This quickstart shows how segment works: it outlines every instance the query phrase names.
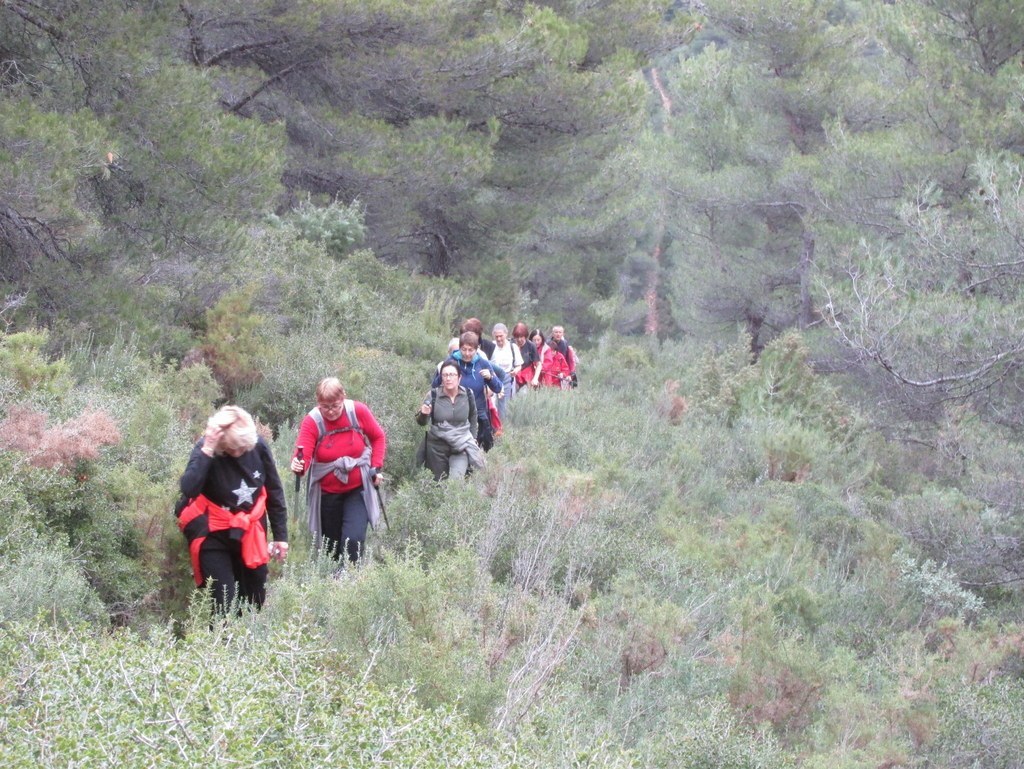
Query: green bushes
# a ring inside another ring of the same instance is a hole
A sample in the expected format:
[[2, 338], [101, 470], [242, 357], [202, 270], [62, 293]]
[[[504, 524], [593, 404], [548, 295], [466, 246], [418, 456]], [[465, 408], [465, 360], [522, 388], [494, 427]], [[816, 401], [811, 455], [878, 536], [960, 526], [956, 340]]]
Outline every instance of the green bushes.
[[[91, 343], [74, 346], [58, 362], [69, 385], [58, 391], [10, 392], [1, 403], [0, 432], [8, 493], [21, 501], [11, 512], [7, 534], [12, 564], [47, 566], [5, 576], [18, 582], [19, 600], [10, 599], [12, 617], [43, 609], [50, 618], [64, 622], [89, 621], [135, 623], [166, 610], [157, 596], [165, 600], [175, 592], [167, 589], [168, 534], [169, 512], [175, 498], [174, 482], [186, 455], [200, 411], [204, 422], [211, 406], [208, 399], [218, 391], [203, 366], [190, 371], [173, 368], [140, 355], [133, 341], [122, 339], [117, 346], [100, 347]], [[172, 553], [181, 549], [175, 538]]]
[[41, 617], [54, 623], [93, 621], [103, 624], [107, 616], [106, 608], [95, 590], [90, 586], [80, 565], [80, 559], [66, 543], [52, 537], [40, 520], [15, 472], [19, 462], [14, 455], [5, 453], [0, 455], [0, 503], [4, 513], [0, 518], [0, 625], [5, 627], [19, 621], [33, 621]]
[[318, 642], [298, 624], [232, 623], [218, 632], [198, 631], [181, 640], [156, 627], [146, 639], [126, 630], [107, 636], [78, 631], [41, 633], [17, 626], [0, 639], [0, 680], [5, 683], [0, 699], [4, 713], [6, 766], [17, 767], [84, 765], [97, 766], [203, 766], [224, 764], [298, 766], [352, 766], [509, 767], [517, 764], [504, 746], [487, 744], [457, 715], [442, 707], [424, 711], [415, 704], [411, 688], [385, 690], [358, 680], [359, 653], [346, 653], [344, 665], [334, 651], [313, 651]]
[[211, 369], [231, 401], [240, 389], [261, 379], [259, 360], [263, 345], [263, 331], [264, 319], [253, 307], [255, 289], [250, 287], [228, 291], [206, 312], [206, 328], [201, 347], [205, 361]]
[[[1016, 734], [998, 715], [1017, 695], [1005, 686], [989, 709], [936, 684], [923, 694], [905, 694], [919, 682], [965, 680], [984, 687], [1016, 676], [1015, 625], [988, 629], [996, 609], [1010, 616], [1018, 597], [1006, 587], [995, 610], [960, 580], [998, 577], [1000, 562], [973, 540], [1012, 536], [1005, 466], [977, 446], [957, 489], [916, 480], [900, 485], [887, 448], [806, 365], [798, 340], [786, 339], [755, 363], [734, 350], [697, 360], [682, 347], [607, 344], [587, 358], [580, 390], [525, 392], [509, 405], [506, 432], [482, 469], [463, 482], [436, 483], [410, 466], [422, 430], [412, 418], [445, 339], [415, 333], [415, 317], [443, 329], [444, 300], [403, 316], [392, 300], [416, 294], [411, 282], [363, 292], [370, 263], [358, 252], [339, 263], [284, 230], [268, 233], [254, 259], [302, 254], [355, 287], [342, 299], [282, 265], [276, 294], [263, 285], [267, 335], [260, 341], [260, 377], [236, 396], [275, 430], [274, 451], [282, 467], [319, 378], [339, 372], [351, 396], [367, 402], [388, 432], [388, 512], [392, 527], [371, 534], [369, 556], [360, 567], [343, 569], [308, 555], [303, 506], [291, 510], [292, 550], [286, 566], [273, 565], [269, 600], [262, 614], [233, 619], [209, 636], [201, 599], [177, 642], [150, 616], [185, 618], [190, 586], [185, 548], [169, 514], [177, 478], [195, 434], [221, 394], [208, 368], [151, 362], [127, 339], [116, 347], [72, 346], [65, 359], [72, 389], [26, 393], [9, 376], [0, 380], [4, 419], [30, 408], [54, 430], [91, 410], [107, 414], [122, 440], [78, 462], [29, 469], [28, 453], [11, 444], [1, 456], [0, 497], [13, 512], [0, 527], [0, 622], [127, 624], [143, 635], [35, 629], [46, 645], [60, 641], [77, 647], [68, 662], [83, 680], [46, 695], [73, 712], [82, 707], [117, 724], [109, 751], [133, 759], [127, 735], [143, 736], [160, 757], [179, 747], [136, 714], [158, 721], [171, 696], [207, 743], [207, 756], [249, 760], [240, 713], [215, 704], [214, 689], [232, 694], [268, 726], [260, 746], [268, 757], [314, 763], [341, 755], [327, 733], [361, 714], [356, 693], [374, 714], [412, 720], [421, 762], [447, 754], [418, 729], [443, 722], [473, 755], [509, 762], [511, 753], [478, 742], [476, 727], [498, 731], [523, 766], [700, 767], [877, 766], [952, 745], [972, 756], [967, 723], [990, 731], [1002, 751], [1016, 746]], [[272, 679], [244, 692], [227, 675], [230, 654], [257, 649], [257, 636], [275, 653], [299, 658], [294, 679], [260, 656]], [[24, 734], [66, 760], [92, 758], [97, 748], [78, 721]], [[147, 665], [157, 671], [153, 685], [125, 706], [109, 655], [124, 656], [125, 683]], [[154, 660], [167, 656], [178, 664], [203, 647], [202, 677], [184, 678]], [[291, 736], [273, 697], [288, 703], [304, 727]], [[1001, 500], [997, 515], [978, 497], [982, 488]], [[342, 329], [327, 321], [350, 310], [353, 324]], [[304, 702], [279, 689], [301, 685], [310, 692]], [[124, 654], [124, 638], [140, 648]]]
[[39, 389], [54, 391], [59, 387], [58, 383], [68, 370], [64, 361], [47, 361], [44, 355], [45, 348], [49, 339], [48, 330], [35, 329], [27, 331], [3, 335], [0, 339], [0, 375], [13, 379], [22, 390], [27, 391]]
[[342, 258], [354, 247], [360, 244], [365, 237], [365, 229], [363, 212], [357, 201], [347, 205], [335, 201], [323, 206], [315, 205], [309, 197], [283, 218], [272, 214], [268, 219], [271, 224], [278, 227], [289, 225], [293, 227], [303, 239], [323, 245], [326, 251], [336, 258]]
[[503, 693], [502, 682], [489, 658], [488, 634], [496, 631], [487, 617], [500, 602], [500, 591], [477, 571], [471, 552], [456, 549], [431, 562], [429, 570], [415, 554], [389, 554], [385, 563], [348, 572], [342, 581], [320, 580], [309, 583], [307, 588], [325, 593], [322, 597], [306, 596], [314, 613], [312, 620], [321, 630], [324, 643], [351, 659], [359, 669], [349, 671], [350, 676], [365, 669], [380, 686], [403, 688], [414, 682], [417, 701], [426, 707], [441, 708], [454, 703], [471, 719], [485, 725]]

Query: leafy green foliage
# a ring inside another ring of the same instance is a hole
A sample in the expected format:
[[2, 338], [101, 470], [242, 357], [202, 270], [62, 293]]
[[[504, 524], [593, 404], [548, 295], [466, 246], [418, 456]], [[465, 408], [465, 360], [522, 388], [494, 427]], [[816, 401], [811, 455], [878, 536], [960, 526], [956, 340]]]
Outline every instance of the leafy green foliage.
[[285, 217], [271, 216], [268, 221], [275, 226], [283, 226], [288, 223], [294, 226], [302, 238], [315, 243], [322, 243], [326, 251], [336, 257], [343, 257], [353, 248], [361, 244], [366, 234], [362, 211], [357, 203], [343, 205], [335, 201], [325, 206], [316, 206], [308, 197]]
[[384, 690], [354, 681], [337, 656], [325, 652], [294, 655], [295, 645], [308, 642], [299, 626], [289, 624], [277, 629], [239, 628], [212, 638], [204, 631], [179, 641], [164, 629], [144, 640], [130, 632], [90, 637], [71, 630], [24, 644], [27, 628], [4, 634], [1, 679], [11, 684], [3, 698], [10, 737], [5, 753], [12, 766], [37, 762], [40, 752], [70, 760], [104, 765], [161, 762], [184, 766], [212, 761], [251, 763], [268, 760], [288, 764], [322, 765], [342, 757], [348, 766], [369, 767], [416, 763], [436, 767], [501, 767], [517, 765], [507, 748], [487, 745], [458, 715], [441, 709], [425, 710], [417, 707], [408, 690]]
[[46, 361], [45, 350], [49, 337], [49, 331], [36, 329], [4, 335], [0, 340], [0, 375], [12, 378], [22, 390], [28, 391], [38, 389], [54, 391], [60, 387], [62, 378], [67, 372], [67, 368], [63, 361]]
[[206, 331], [202, 350], [205, 360], [230, 399], [238, 390], [259, 380], [261, 376], [259, 368], [259, 355], [262, 349], [261, 329], [264, 320], [253, 308], [254, 289], [249, 288], [236, 290], [225, 294], [207, 313]]
[[[0, 421], [18, 435], [0, 454], [0, 676], [14, 763], [238, 763], [580, 767], [850, 767], [1011, 763], [1019, 753], [1020, 593], [1018, 246], [1021, 240], [1019, 20], [1009, 2], [714, 2], [701, 29], [670, 3], [300, 2], [217, 0], [150, 3], [7, 4], [0, 35], [0, 274], [5, 341], [0, 353]], [[377, 414], [389, 437], [385, 490], [392, 527], [372, 533], [365, 562], [349, 569], [309, 554], [301, 501], [291, 510], [292, 550], [286, 565], [275, 564], [265, 611], [212, 624], [203, 595], [192, 595], [184, 544], [169, 513], [180, 468], [207, 415], [225, 396], [244, 404], [275, 432], [274, 455], [284, 462], [318, 379], [335, 374]], [[580, 390], [523, 392], [510, 403], [505, 436], [466, 482], [439, 484], [410, 466], [421, 431], [412, 416], [456, 321], [466, 316], [567, 325], [584, 355]], [[672, 314], [659, 336], [627, 337], [647, 324], [652, 306]], [[30, 465], [41, 454], [60, 458], [51, 468]], [[46, 435], [68, 437], [60, 457]], [[239, 676], [240, 661], [268, 675]]]

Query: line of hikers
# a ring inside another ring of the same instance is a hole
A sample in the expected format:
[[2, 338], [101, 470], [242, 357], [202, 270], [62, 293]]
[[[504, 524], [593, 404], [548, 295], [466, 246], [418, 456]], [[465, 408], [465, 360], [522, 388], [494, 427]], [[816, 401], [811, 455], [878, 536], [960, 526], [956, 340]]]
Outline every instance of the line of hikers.
[[[194, 445], [180, 482], [181, 498], [174, 511], [189, 548], [195, 583], [211, 589], [215, 612], [222, 614], [245, 603], [259, 608], [265, 600], [269, 560], [285, 560], [288, 551], [287, 512], [283, 483], [266, 440], [258, 434], [253, 417], [239, 406], [228, 405], [211, 416], [201, 439]], [[449, 356], [438, 365], [431, 387], [415, 417], [422, 424], [430, 424], [422, 445], [423, 463], [438, 479], [465, 476], [471, 467], [482, 467], [510, 401], [518, 391], [540, 386], [575, 387], [577, 357], [561, 326], [555, 326], [548, 341], [539, 329], [530, 330], [521, 322], [514, 325], [511, 342], [505, 324], [494, 324], [491, 340], [482, 338], [482, 323], [473, 317], [464, 322], [449, 348]], [[305, 476], [309, 528], [316, 550], [323, 548], [331, 558], [355, 563], [362, 555], [368, 526], [377, 527], [384, 513], [378, 491], [386, 452], [386, 434], [366, 404], [349, 399], [338, 378], [328, 376], [316, 386], [316, 405], [301, 421], [289, 469], [294, 473], [297, 494]], [[273, 538], [267, 541], [268, 521]]]
[[440, 364], [416, 418], [421, 425], [430, 425], [416, 460], [432, 472], [435, 479], [463, 477], [473, 468], [485, 466], [484, 454], [492, 448], [496, 436], [500, 435], [508, 403], [520, 390], [545, 386], [567, 389], [576, 386], [576, 352], [566, 339], [562, 326], [554, 326], [548, 342], [539, 328], [530, 331], [522, 321], [514, 326], [510, 341], [507, 325], [499, 323], [492, 328], [492, 340], [481, 338], [482, 324], [477, 318], [471, 318], [462, 323], [460, 336], [452, 339], [449, 345], [449, 357]]

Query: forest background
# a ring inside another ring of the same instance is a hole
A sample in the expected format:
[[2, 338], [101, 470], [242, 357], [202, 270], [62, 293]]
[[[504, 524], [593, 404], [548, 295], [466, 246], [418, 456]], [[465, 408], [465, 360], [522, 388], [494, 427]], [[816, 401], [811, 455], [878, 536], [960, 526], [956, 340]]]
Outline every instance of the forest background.
[[[512, 0], [4, 0], [0, 7], [0, 724], [7, 766], [194, 766], [1019, 767], [1024, 756], [1021, 507], [1024, 230], [1024, 16], [1015, 0], [766, 0], [527, 2]], [[369, 562], [337, 579], [307, 551], [301, 503], [291, 508], [293, 555], [274, 575], [266, 610], [209, 629], [170, 510], [189, 448], [216, 404], [237, 401], [258, 416], [282, 462], [319, 378], [336, 372], [388, 429], [389, 529], [372, 534]], [[530, 393], [512, 402], [506, 433], [484, 470], [465, 484], [437, 485], [412, 467], [415, 409], [458, 318], [562, 324], [583, 357], [578, 391]]]

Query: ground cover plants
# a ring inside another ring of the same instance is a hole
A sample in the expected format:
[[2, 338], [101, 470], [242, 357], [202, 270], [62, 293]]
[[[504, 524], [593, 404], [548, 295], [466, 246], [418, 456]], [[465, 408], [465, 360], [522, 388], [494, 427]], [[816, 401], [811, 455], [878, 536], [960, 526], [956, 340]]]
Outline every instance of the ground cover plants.
[[[1021, 503], [1021, 273], [1024, 19], [1010, 0], [676, 0], [563, 3], [235, 0], [43, 2], [0, 2], [0, 724], [5, 762], [15, 766], [466, 765], [549, 767], [1020, 767], [1024, 621]], [[212, 623], [191, 583], [185, 548], [170, 513], [186, 456], [214, 407], [233, 400], [253, 412], [283, 468], [318, 379], [335, 373], [386, 427], [388, 528], [374, 533], [365, 565], [338, 573], [309, 549], [301, 494], [289, 490], [292, 554], [274, 567], [266, 610]], [[423, 433], [412, 417], [461, 318], [564, 325], [582, 355], [579, 390], [531, 392], [511, 403], [505, 434], [484, 469], [462, 484], [436, 484], [411, 461]]]
[[[56, 358], [72, 385], [55, 393], [25, 389], [4, 373], [4, 413], [47, 413], [55, 431], [80, 414], [103, 412], [117, 428], [116, 439], [65, 464], [41, 468], [13, 437], [3, 446], [0, 620], [5, 628], [3, 721], [16, 765], [134, 762], [142, 750], [180, 767], [231, 761], [435, 765], [781, 767], [970, 766], [987, 756], [1013, 756], [1022, 738], [1008, 714], [1021, 703], [1024, 644], [1013, 584], [985, 591], [967, 584], [935, 544], [990, 524], [991, 514], [969, 483], [953, 492], [944, 479], [882, 470], [894, 449], [810, 367], [799, 337], [782, 338], [752, 363], [742, 345], [718, 351], [609, 338], [589, 355], [579, 391], [527, 393], [511, 404], [507, 431], [486, 468], [465, 483], [437, 484], [410, 466], [418, 431], [412, 418], [432, 362], [393, 352], [408, 336], [398, 330], [371, 348], [347, 347], [342, 368], [393, 434], [387, 529], [373, 535], [366, 565], [338, 575], [307, 551], [301, 503], [290, 503], [295, 550], [284, 568], [276, 567], [265, 611], [210, 626], [202, 598], [191, 594], [184, 549], [169, 514], [175, 481], [196, 429], [196, 373], [150, 363], [127, 341], [112, 349], [73, 348]], [[273, 447], [282, 463], [296, 429], [292, 418], [276, 425]], [[234, 662], [250, 658], [258, 682], [243, 683]], [[289, 413], [302, 414], [307, 395], [298, 389]], [[991, 487], [994, 465], [970, 468]], [[620, 387], [626, 360], [632, 387]]]

